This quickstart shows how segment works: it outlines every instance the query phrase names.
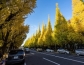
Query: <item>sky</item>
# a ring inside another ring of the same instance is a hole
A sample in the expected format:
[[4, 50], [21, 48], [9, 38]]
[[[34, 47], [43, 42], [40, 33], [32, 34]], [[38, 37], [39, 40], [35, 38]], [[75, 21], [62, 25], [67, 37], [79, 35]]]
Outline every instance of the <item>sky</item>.
[[[27, 38], [25, 40], [32, 36], [35, 32], [36, 34], [36, 30], [38, 30], [39, 24], [41, 28], [42, 27], [42, 23], [47, 24], [48, 22], [48, 14], [50, 17], [51, 24], [53, 29], [55, 21], [56, 9], [56, 3], [58, 3], [58, 8], [59, 6], [60, 11], [62, 14], [66, 19], [67, 20], [69, 20], [72, 16], [72, 0], [37, 0], [36, 3], [36, 8], [35, 8], [33, 13], [30, 13], [32, 14], [27, 16], [29, 17], [25, 19], [25, 24], [30, 26], [30, 29], [28, 35], [27, 33]], [[25, 41], [24, 40], [24, 42], [25, 42]], [[24, 44], [24, 43], [23, 42], [23, 44]]]

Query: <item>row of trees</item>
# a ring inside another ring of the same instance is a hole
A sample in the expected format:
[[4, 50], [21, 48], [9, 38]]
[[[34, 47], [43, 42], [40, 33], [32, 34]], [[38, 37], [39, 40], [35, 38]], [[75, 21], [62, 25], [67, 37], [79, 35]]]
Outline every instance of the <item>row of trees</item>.
[[26, 37], [26, 35], [29, 31], [29, 25], [24, 25], [24, 21], [28, 14], [32, 13], [34, 8], [36, 7], [36, 0], [0, 0], [0, 52], [1, 50], [3, 54], [7, 49], [7, 48], [11, 49], [18, 48], [23, 42]]
[[50, 21], [50, 19], [48, 16], [48, 24], [47, 26], [43, 24], [42, 23], [42, 28], [40, 31], [40, 25], [39, 28], [36, 32], [36, 33], [31, 36], [33, 37], [28, 38], [28, 40], [26, 41], [24, 46], [26, 47], [30, 47], [31, 49], [31, 47], [38, 48], [36, 47], [49, 48], [55, 48], [59, 47], [66, 48], [70, 50], [76, 49], [77, 48], [84, 47], [84, 7], [83, 0], [72, 0], [72, 11], [73, 9], [72, 13], [72, 17], [71, 19], [67, 21], [61, 13], [59, 8], [57, 3], [56, 5], [56, 9], [55, 22], [53, 31], [52, 28]]

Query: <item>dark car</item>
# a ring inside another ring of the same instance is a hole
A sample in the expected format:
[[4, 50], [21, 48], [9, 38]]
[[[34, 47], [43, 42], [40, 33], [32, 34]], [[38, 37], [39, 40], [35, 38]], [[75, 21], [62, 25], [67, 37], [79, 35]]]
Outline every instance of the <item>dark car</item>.
[[8, 55], [8, 58], [6, 60], [6, 65], [16, 64], [20, 63], [18, 64], [24, 65], [25, 60], [24, 56], [25, 58], [25, 52], [22, 50], [18, 50], [20, 49], [16, 50], [11, 50]]

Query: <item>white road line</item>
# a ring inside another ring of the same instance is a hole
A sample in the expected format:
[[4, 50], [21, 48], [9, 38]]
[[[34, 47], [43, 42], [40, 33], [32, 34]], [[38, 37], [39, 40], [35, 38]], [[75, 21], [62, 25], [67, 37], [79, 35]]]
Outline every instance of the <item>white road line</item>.
[[59, 58], [68, 60], [76, 62], [83, 63], [84, 65], [84, 62], [82, 61], [80, 61], [76, 60], [63, 57], [59, 56], [52, 55], [48, 54], [42, 53], [43, 54], [56, 57]]
[[70, 56], [68, 57], [73, 57], [77, 58], [82, 59], [84, 60], [84, 57], [80, 56], [82, 57], [78, 56]]
[[57, 56], [53, 55], [40, 52], [37, 53], [39, 53], [47, 55], [52, 56], [59, 58], [68, 60], [76, 62], [83, 63], [84, 65], [84, 62], [82, 61], [80, 61], [72, 59], [59, 56]]
[[48, 59], [44, 58], [43, 59], [48, 61], [57, 65], [61, 65], [57, 63]]
[[84, 63], [83, 61], [80, 61], [67, 58], [58, 56], [54, 56], [56, 57], [64, 59], [73, 61], [81, 63]]

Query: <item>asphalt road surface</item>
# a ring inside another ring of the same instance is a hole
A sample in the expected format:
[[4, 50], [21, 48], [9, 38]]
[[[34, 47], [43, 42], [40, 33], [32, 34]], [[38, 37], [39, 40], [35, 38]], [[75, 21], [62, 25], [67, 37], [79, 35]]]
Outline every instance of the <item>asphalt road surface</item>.
[[84, 65], [84, 56], [79, 56], [73, 55], [63, 54], [55, 53], [47, 52], [43, 52], [31, 51], [30, 53], [26, 54], [25, 59], [26, 60], [24, 65]]

